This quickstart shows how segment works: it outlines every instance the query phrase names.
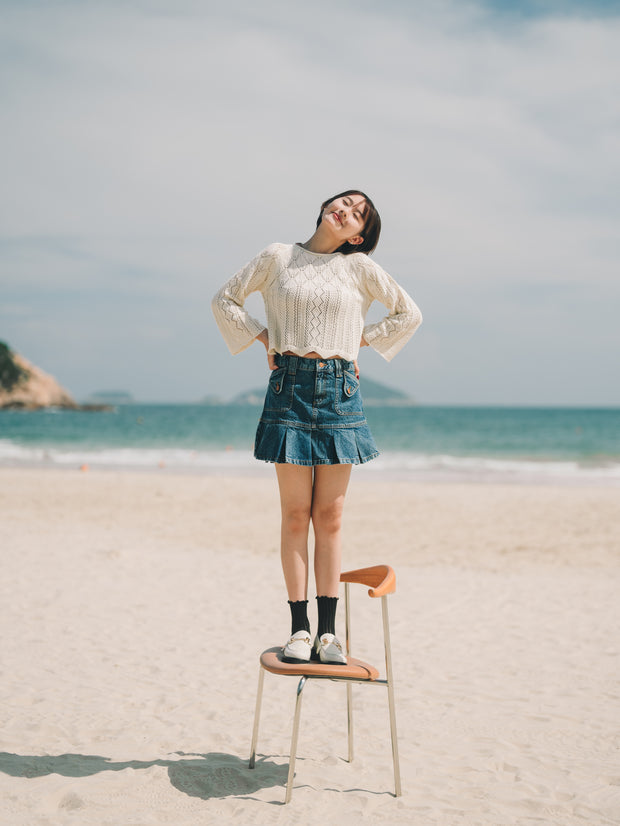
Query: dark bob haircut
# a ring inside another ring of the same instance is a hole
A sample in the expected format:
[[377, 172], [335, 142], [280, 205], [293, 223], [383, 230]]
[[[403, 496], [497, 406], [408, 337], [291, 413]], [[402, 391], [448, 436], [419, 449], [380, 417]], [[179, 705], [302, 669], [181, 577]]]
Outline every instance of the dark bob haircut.
[[335, 195], [323, 202], [317, 222], [317, 229], [321, 222], [324, 210], [329, 204], [338, 199], [350, 195], [360, 195], [366, 200], [367, 207], [363, 231], [361, 233], [364, 239], [362, 243], [357, 245], [352, 245], [346, 242], [339, 248], [335, 251], [345, 254], [351, 254], [357, 252], [363, 252], [367, 254], [371, 254], [377, 246], [379, 240], [381, 229], [381, 220], [378, 211], [369, 197], [363, 191], [351, 189]]

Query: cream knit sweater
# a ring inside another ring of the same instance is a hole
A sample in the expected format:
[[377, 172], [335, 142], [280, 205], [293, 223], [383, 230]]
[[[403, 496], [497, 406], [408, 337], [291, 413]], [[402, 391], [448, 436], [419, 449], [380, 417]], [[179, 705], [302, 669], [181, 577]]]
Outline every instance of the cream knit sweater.
[[[265, 327], [244, 309], [245, 298], [252, 292], [260, 290], [265, 304], [270, 353], [292, 352], [301, 355], [314, 351], [324, 358], [335, 356], [351, 361], [357, 358], [362, 334], [367, 342], [388, 361], [405, 345], [422, 321], [420, 310], [406, 292], [379, 266], [364, 253], [342, 254], [323, 254], [311, 252], [297, 244], [291, 245], [276, 243], [267, 247], [230, 279], [214, 297], [212, 307], [217, 324], [231, 352], [235, 354], [247, 348]], [[385, 305], [389, 312], [381, 321], [364, 326], [364, 318], [374, 299]]]

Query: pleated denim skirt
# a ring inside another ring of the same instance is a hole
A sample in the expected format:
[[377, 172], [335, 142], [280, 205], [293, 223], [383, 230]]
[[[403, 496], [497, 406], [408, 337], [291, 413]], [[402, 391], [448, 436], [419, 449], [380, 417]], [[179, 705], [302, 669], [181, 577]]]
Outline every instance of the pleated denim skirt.
[[325, 360], [286, 355], [276, 355], [278, 367], [270, 375], [263, 411], [257, 429], [254, 450], [255, 458], [268, 462], [302, 465], [362, 464], [380, 455], [365, 417], [360, 389], [353, 362], [339, 359]]

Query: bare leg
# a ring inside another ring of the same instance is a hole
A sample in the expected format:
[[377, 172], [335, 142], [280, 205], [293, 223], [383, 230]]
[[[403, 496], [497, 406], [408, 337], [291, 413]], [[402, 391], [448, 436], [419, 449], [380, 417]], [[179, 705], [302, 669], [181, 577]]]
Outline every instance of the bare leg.
[[289, 464], [275, 464], [279, 487], [282, 517], [281, 534], [281, 560], [289, 601], [307, 600], [308, 573], [308, 537], [312, 503], [313, 480], [312, 467]]
[[311, 514], [315, 538], [314, 566], [317, 596], [338, 597], [341, 568], [341, 529], [344, 500], [351, 473], [351, 465], [319, 465], [314, 468], [314, 479]]

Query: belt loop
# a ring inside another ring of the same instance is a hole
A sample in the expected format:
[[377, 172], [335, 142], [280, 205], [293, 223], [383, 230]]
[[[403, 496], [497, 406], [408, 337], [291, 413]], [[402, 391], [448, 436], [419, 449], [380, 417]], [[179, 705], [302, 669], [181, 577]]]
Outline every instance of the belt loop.
[[289, 363], [288, 368], [288, 374], [294, 376], [296, 372], [298, 361], [298, 356], [289, 356], [288, 359]]
[[342, 363], [340, 359], [334, 359], [335, 367], [335, 373], [337, 377], [341, 377], [343, 372], [342, 367]]

